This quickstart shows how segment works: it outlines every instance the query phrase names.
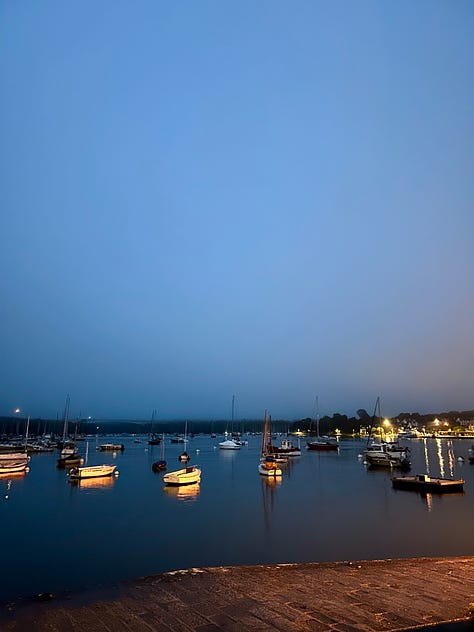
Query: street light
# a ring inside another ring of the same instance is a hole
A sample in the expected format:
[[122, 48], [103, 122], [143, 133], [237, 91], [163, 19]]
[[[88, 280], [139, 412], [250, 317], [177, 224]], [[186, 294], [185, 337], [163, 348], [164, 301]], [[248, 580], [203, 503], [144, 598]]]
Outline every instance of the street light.
[[21, 412], [21, 409], [18, 407], [14, 409], [14, 413], [17, 417], [16, 428], [16, 435], [18, 438], [19, 434], [19, 416]]

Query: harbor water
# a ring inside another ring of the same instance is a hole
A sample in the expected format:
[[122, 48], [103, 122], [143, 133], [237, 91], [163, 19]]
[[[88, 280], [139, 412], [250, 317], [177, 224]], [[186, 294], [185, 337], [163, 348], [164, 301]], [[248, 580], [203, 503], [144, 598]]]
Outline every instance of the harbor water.
[[[464, 493], [434, 495], [393, 489], [390, 480], [397, 470], [369, 469], [362, 456], [366, 442], [358, 439], [341, 439], [338, 452], [307, 452], [305, 439], [301, 439], [302, 454], [283, 466], [283, 476], [279, 480], [263, 478], [257, 473], [261, 436], [248, 436], [248, 445], [238, 450], [221, 450], [218, 446], [223, 437], [212, 438], [208, 435], [191, 438], [186, 446], [192, 463], [202, 468], [201, 484], [184, 487], [165, 487], [161, 474], [152, 472], [152, 464], [161, 458], [161, 446], [148, 446], [147, 437], [101, 437], [79, 442], [79, 451], [89, 465], [115, 462], [120, 476], [70, 483], [66, 471], [56, 469], [57, 453], [33, 454], [25, 475], [3, 475], [0, 479], [0, 533], [2, 545], [2, 567], [9, 579], [0, 585], [1, 602], [39, 593], [55, 593], [109, 585], [120, 581], [172, 570], [209, 566], [467, 555], [474, 554], [472, 531], [474, 520], [474, 465], [469, 464], [473, 440], [421, 439], [404, 441], [410, 449], [411, 475], [425, 473], [446, 478], [465, 478]], [[184, 447], [165, 438], [165, 456], [169, 471], [182, 468], [178, 458]], [[124, 450], [115, 453], [96, 450], [100, 443], [124, 443]]]

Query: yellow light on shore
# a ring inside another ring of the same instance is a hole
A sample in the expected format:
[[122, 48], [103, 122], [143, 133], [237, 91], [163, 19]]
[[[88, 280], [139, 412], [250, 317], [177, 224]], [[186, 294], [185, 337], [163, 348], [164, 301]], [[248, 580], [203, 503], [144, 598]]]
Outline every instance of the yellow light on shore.
[[383, 423], [385, 427], [387, 427], [391, 425], [390, 420], [386, 418], [387, 419], [384, 419]]

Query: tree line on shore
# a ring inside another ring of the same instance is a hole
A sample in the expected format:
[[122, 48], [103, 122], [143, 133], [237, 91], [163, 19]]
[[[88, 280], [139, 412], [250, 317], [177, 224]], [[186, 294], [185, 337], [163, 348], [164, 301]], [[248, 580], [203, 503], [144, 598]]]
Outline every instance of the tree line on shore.
[[[359, 409], [356, 416], [350, 417], [344, 414], [335, 413], [331, 416], [322, 416], [317, 424], [316, 419], [308, 417], [295, 421], [280, 419], [271, 421], [273, 432], [316, 434], [318, 426], [320, 434], [332, 434], [336, 432], [347, 435], [359, 434], [361, 428], [375, 427], [383, 425], [383, 419], [369, 414], [363, 409]], [[114, 434], [146, 434], [150, 432], [172, 434], [183, 434], [185, 420], [155, 420], [152, 427], [150, 421], [79, 419], [69, 421], [68, 427], [70, 436], [75, 433], [79, 435]], [[435, 423], [446, 423], [452, 427], [462, 427], [474, 422], [474, 410], [422, 414], [415, 412], [404, 412], [389, 420], [394, 428], [432, 428]], [[226, 432], [261, 432], [263, 424], [262, 419], [239, 419], [232, 424], [227, 420], [195, 420], [187, 422], [188, 434], [222, 434]], [[30, 419], [29, 433], [40, 436], [46, 434], [63, 435], [64, 420]], [[5, 417], [0, 417], [0, 436], [24, 435], [26, 431], [26, 418]]]

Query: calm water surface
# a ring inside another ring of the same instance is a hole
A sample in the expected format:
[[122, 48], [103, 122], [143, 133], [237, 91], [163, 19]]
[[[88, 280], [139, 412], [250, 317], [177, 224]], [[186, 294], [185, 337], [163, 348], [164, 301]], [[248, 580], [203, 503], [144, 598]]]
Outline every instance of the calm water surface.
[[[281, 483], [259, 477], [257, 470], [261, 438], [248, 436], [249, 445], [238, 451], [222, 451], [216, 447], [223, 437], [200, 436], [190, 440], [187, 451], [202, 469], [201, 485], [188, 488], [166, 488], [160, 474], [152, 473], [151, 464], [161, 458], [161, 447], [135, 442], [133, 438], [98, 438], [99, 443], [125, 443], [124, 453], [98, 453], [96, 439], [78, 444], [89, 465], [116, 462], [120, 473], [117, 478], [83, 482], [77, 486], [70, 484], [64, 470], [56, 470], [57, 453], [32, 455], [28, 474], [0, 478], [0, 531], [2, 546], [2, 569], [8, 569], [8, 584], [1, 582], [0, 595], [2, 601], [23, 595], [98, 586], [168, 570], [204, 566], [313, 561], [327, 561], [426, 556], [474, 555], [472, 528], [474, 521], [474, 466], [468, 463], [470, 440], [407, 440], [411, 450], [412, 474], [428, 472], [433, 476], [463, 477], [466, 481], [464, 494], [435, 496], [392, 490], [389, 471], [367, 469], [360, 457], [366, 442], [358, 440], [341, 440], [339, 453], [304, 452], [284, 467]], [[184, 446], [166, 441], [167, 470], [179, 469], [178, 457]]]

